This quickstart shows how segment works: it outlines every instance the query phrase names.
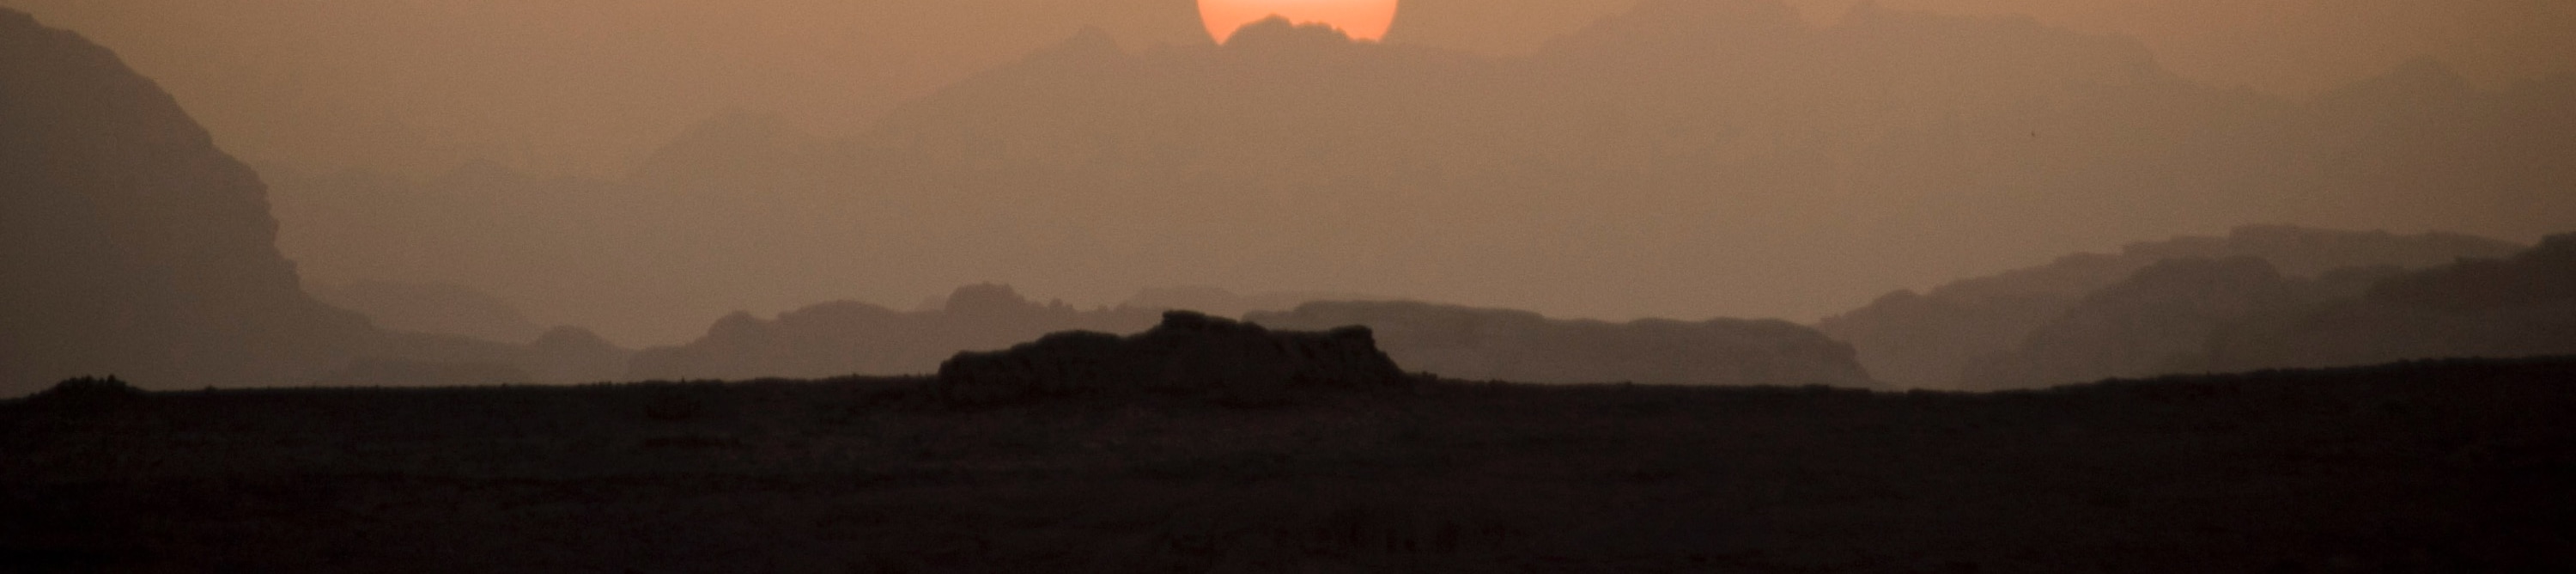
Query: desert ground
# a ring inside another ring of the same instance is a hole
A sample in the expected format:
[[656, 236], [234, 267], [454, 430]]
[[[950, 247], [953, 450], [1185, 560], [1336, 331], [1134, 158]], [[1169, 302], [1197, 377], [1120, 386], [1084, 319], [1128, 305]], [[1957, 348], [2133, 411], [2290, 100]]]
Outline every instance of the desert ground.
[[2405, 363], [2371, 368], [2181, 377], [1986, 394], [1618, 385], [1549, 386], [1423, 379], [1379, 389], [1305, 390], [1253, 404], [1186, 394], [1108, 394], [970, 406], [941, 403], [929, 378], [607, 384], [570, 387], [141, 391], [66, 388], [0, 406], [0, 562], [30, 572], [2393, 572], [2576, 571], [2576, 358]]

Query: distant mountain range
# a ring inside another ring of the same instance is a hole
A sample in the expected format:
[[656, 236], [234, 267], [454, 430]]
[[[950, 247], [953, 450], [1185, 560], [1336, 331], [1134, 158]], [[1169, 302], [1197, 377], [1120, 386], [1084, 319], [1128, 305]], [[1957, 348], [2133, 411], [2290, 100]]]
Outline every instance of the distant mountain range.
[[533, 176], [483, 164], [435, 179], [276, 170], [285, 249], [330, 281], [462, 282], [522, 303], [545, 321], [592, 325], [616, 340], [684, 341], [710, 318], [736, 309], [783, 310], [826, 299], [905, 301], [977, 281], [1005, 281], [1081, 301], [1111, 302], [1143, 285], [1216, 284], [1234, 288], [1381, 293], [1585, 317], [1825, 316], [1894, 286], [1926, 284], [2119, 242], [2265, 221], [2348, 229], [2444, 229], [2527, 241], [2576, 223], [2576, 155], [2576, 75], [2481, 92], [2438, 63], [2413, 64], [2304, 102], [2194, 84], [2164, 71], [2140, 44], [2009, 19], [1955, 17], [1865, 8], [1830, 26], [1814, 27], [1778, 1], [1650, 1], [1519, 56], [1486, 56], [1407, 45], [1351, 43], [1326, 30], [1264, 23], [1235, 44], [1122, 49], [1105, 33], [1089, 32], [901, 106], [859, 136], [827, 139], [776, 117], [728, 115], [687, 131], [618, 181]]
[[[766, 309], [1027, 276], [1098, 301], [1134, 287], [1215, 279], [1295, 293], [1399, 293], [1478, 306], [1343, 303], [1264, 315], [1274, 322], [1371, 323], [1400, 364], [1459, 377], [1737, 384], [1868, 384], [2008, 388], [2185, 370], [2337, 365], [2409, 357], [2564, 352], [2566, 235], [2533, 249], [2475, 236], [2246, 227], [2225, 238], [2183, 238], [1888, 298], [1808, 329], [1782, 321], [1573, 321], [1508, 308], [1544, 309], [1555, 316], [1799, 314], [1918, 277], [2179, 228], [2248, 220], [2448, 228], [2519, 238], [2576, 225], [2575, 76], [2481, 93], [2438, 65], [2411, 65], [2304, 105], [2193, 85], [2165, 74], [2132, 43], [2018, 22], [1865, 10], [1831, 28], [1812, 28], [1776, 1], [1653, 1], [1519, 58], [1352, 42], [1327, 29], [1263, 22], [1228, 44], [1128, 52], [1092, 32], [912, 103], [860, 138], [825, 139], [761, 115], [724, 116], [689, 132], [619, 181], [534, 176], [483, 163], [428, 181], [365, 173], [272, 172], [282, 233], [260, 175], [221, 151], [171, 98], [98, 45], [0, 9], [0, 247], [0, 395], [76, 374], [117, 374], [147, 385], [438, 384], [927, 372], [958, 350], [999, 348], [1057, 330], [1141, 330], [1159, 310], [1036, 304], [997, 284], [957, 290], [940, 309], [904, 313], [857, 302], [817, 305], [766, 320], [733, 309]], [[378, 321], [316, 301], [282, 244], [328, 285], [469, 285], [442, 293], [331, 293]], [[398, 319], [412, 304], [443, 320], [473, 308], [493, 320], [451, 325]], [[635, 352], [611, 342], [675, 339], [704, 328], [698, 341]], [[1281, 301], [1211, 298], [1251, 313]], [[498, 300], [524, 302], [535, 319], [511, 320]]]
[[1876, 378], [1903, 386], [1940, 388], [1958, 385], [1970, 361], [2013, 349], [2099, 292], [2130, 281], [2144, 270], [2169, 260], [2252, 258], [2257, 263], [2239, 263], [2233, 269], [2261, 276], [2250, 280], [2267, 284], [2289, 277], [2314, 278], [2344, 268], [2427, 268], [2465, 257], [2500, 257], [2519, 251], [2524, 246], [2480, 237], [2445, 233], [2402, 235], [2275, 226], [2245, 226], [2223, 236], [2184, 236], [2163, 241], [2132, 243], [2114, 254], [2086, 253], [2063, 256], [2048, 264], [1951, 282], [1921, 293], [1905, 289], [1883, 296], [1863, 307], [1824, 319], [1816, 325], [1827, 334], [1856, 345], [1860, 360]]
[[[2136, 245], [2120, 256], [2078, 255], [2044, 267], [1955, 283], [1923, 296], [1901, 291], [1856, 312], [1827, 320], [1820, 328], [1853, 341], [1874, 374], [1903, 386], [1979, 390], [2029, 388], [2113, 378], [2293, 368], [2346, 367], [2445, 357], [2515, 357], [2576, 354], [2576, 234], [2554, 235], [2535, 247], [2498, 255], [2494, 242], [2442, 235], [2406, 236], [2249, 227], [2222, 241], [2198, 237]], [[2426, 260], [2445, 251], [2458, 253], [2444, 264]], [[2293, 244], [2301, 253], [2279, 251]], [[2377, 258], [2352, 259], [2376, 251]]]
[[1247, 314], [1247, 321], [1276, 329], [1320, 330], [1349, 324], [1373, 328], [1379, 347], [1406, 369], [1454, 379], [1552, 383], [1625, 383], [1671, 385], [1877, 386], [1855, 359], [1851, 346], [1830, 339], [1810, 328], [1786, 322], [1720, 319], [1704, 321], [1642, 320], [1619, 324], [1596, 321], [1550, 319], [1528, 311], [1475, 308], [1404, 301], [1317, 301], [1286, 311]]

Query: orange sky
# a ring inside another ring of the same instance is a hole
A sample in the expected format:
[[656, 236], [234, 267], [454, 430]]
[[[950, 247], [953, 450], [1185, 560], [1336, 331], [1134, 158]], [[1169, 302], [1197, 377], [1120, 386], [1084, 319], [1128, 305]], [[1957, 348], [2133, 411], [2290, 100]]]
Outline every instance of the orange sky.
[[[2272, 220], [2363, 228], [2457, 229], [2528, 241], [2568, 220], [2531, 206], [2400, 194], [2404, 186], [2550, 198], [2507, 169], [2560, 169], [2567, 154], [2388, 156], [2491, 178], [2390, 181], [2382, 210], [2305, 220], [2273, 215], [2331, 199], [2287, 194], [2219, 216], [2190, 202], [2139, 202], [2050, 237], [1961, 230], [1979, 202], [2090, 205], [2066, 189], [2147, 185], [2112, 179], [2055, 186], [2015, 160], [2064, 171], [2095, 165], [2077, 153], [2111, 144], [2130, 149], [2184, 136], [2097, 135], [2096, 147], [2060, 143], [2028, 128], [1967, 133], [1884, 130], [1913, 137], [1986, 138], [1955, 157], [1932, 154], [1826, 155], [1760, 122], [1866, 123], [1875, 115], [1799, 116], [1812, 106], [1740, 89], [1738, 101], [1675, 98], [1609, 85], [1642, 107], [1608, 108], [1600, 94], [1568, 92], [1527, 121], [1539, 143], [1506, 138], [1423, 139], [1408, 134], [1470, 134], [1478, 124], [1427, 125], [1444, 104], [1386, 108], [1372, 137], [1397, 153], [1364, 155], [1333, 146], [1228, 147], [1249, 162], [1347, 156], [1346, 161], [1430, 165], [1387, 181], [1460, 181], [1517, 192], [1479, 198], [1533, 220], [1455, 216], [1444, 229], [1398, 218], [1368, 224], [1376, 239], [1311, 232], [1309, 244], [1237, 242], [1275, 257], [1218, 254], [1157, 222], [1117, 228], [1002, 227], [1031, 246], [1085, 243], [1089, 259], [996, 252], [980, 261], [958, 253], [980, 244], [930, 232], [978, 228], [1021, 206], [929, 185], [851, 176], [865, 185], [807, 199], [833, 209], [721, 202], [795, 224], [723, 225], [702, 238], [593, 219], [601, 205], [626, 205], [682, 221], [715, 220], [669, 196], [593, 198], [626, 189], [550, 184], [562, 177], [619, 182], [691, 127], [731, 112], [774, 115], [798, 143], [858, 137], [891, 113], [1097, 27], [1128, 54], [1204, 55], [1210, 68], [1232, 60], [1209, 51], [1211, 29], [1191, 0], [0, 0], [98, 42], [171, 93], [230, 152], [254, 163], [273, 185], [363, 168], [428, 182], [482, 161], [527, 173], [526, 187], [463, 183], [412, 190], [279, 185], [272, 192], [292, 247], [340, 247], [326, 222], [373, 234], [372, 221], [295, 203], [348, 196], [361, 216], [402, 201], [428, 205], [413, 212], [552, 213], [576, 225], [530, 227], [530, 243], [591, 228], [636, 229], [635, 241], [694, 240], [662, 251], [599, 249], [561, 257], [576, 262], [701, 258], [739, 271], [659, 276], [567, 273], [457, 216], [423, 217], [421, 234], [492, 246], [491, 257], [460, 257], [398, 241], [336, 259], [291, 249], [310, 278], [460, 281], [528, 305], [533, 318], [590, 325], [630, 342], [691, 333], [729, 309], [776, 311], [843, 296], [900, 305], [968, 283], [1003, 280], [1033, 294], [1091, 304], [1117, 302], [1141, 287], [1200, 283], [1241, 290], [1331, 290], [1527, 308], [1569, 317], [1822, 316], [1890, 290], [2043, 261], [2067, 251]], [[2490, 90], [2576, 67], [2576, 1], [2543, 0], [1876, 0], [1879, 8], [1973, 15], [2006, 33], [2020, 20], [2091, 35], [2069, 43], [2125, 54], [2198, 83], [2285, 96], [2284, 107], [2427, 56]], [[1508, 58], [1627, 10], [1638, 0], [1405, 0], [1382, 30], [1343, 22], [1352, 37], [1383, 37], [1390, 57], [1362, 59], [1376, 74], [1345, 88], [1400, 97], [1415, 63], [1443, 61], [1447, 49]], [[1235, 158], [1193, 153], [1200, 127], [1262, 121], [1299, 141], [1327, 141], [1313, 124], [1280, 121], [1320, 110], [1282, 106], [1279, 113], [1225, 115], [1225, 122], [1176, 123], [1174, 109], [1133, 108], [1123, 116], [1040, 115], [1074, 144], [1119, 143], [1073, 127], [1134, 124], [1138, 157]], [[1570, 169], [1636, 171], [1662, 162], [1701, 168], [1664, 189], [1705, 193], [1637, 197], [1639, 185], [1601, 185], [1602, 193], [1539, 193], [1548, 179], [1466, 180], [1493, 161], [1530, 155], [1582, 159]], [[1738, 80], [1683, 86], [1698, 91], [1742, 85], [1800, 87], [1781, 70], [1748, 65], [1742, 51], [1782, 46], [1721, 22], [1688, 39], [1647, 39], [1711, 49], [1625, 65], [1718, 70]], [[556, 300], [595, 292], [592, 279], [615, 285], [670, 285], [673, 300], [600, 300], [597, 312]], [[1832, 27], [1858, 0], [1780, 0], [1802, 11], [1809, 26]], [[1489, 141], [1540, 151], [1452, 158], [1418, 142]], [[1873, 162], [1923, 168], [1924, 177], [1858, 181], [1835, 170]], [[1102, 100], [1028, 100], [1036, 109], [1088, 109], [1150, 94], [1101, 85]], [[1325, 204], [1416, 201], [1427, 214], [1473, 214], [1399, 189]], [[2056, 122], [2100, 119], [2002, 98], [1989, 107]], [[2061, 62], [2061, 54], [1997, 51], [1935, 63]], [[1953, 74], [1931, 77], [1960, 95], [1994, 93], [1992, 83]], [[1220, 205], [1194, 187], [1176, 202], [1264, 215], [1267, 203]], [[1067, 210], [1108, 194], [1149, 199], [1154, 188], [1103, 183]], [[1217, 240], [1255, 235], [1206, 219], [1177, 217]], [[676, 317], [623, 330], [613, 323], [640, 308]], [[2185, 146], [2161, 153], [2216, 164], [2230, 152]], [[1283, 204], [1299, 189], [1281, 184], [1238, 195]], [[1004, 105], [1063, 90], [985, 91]], [[1476, 233], [1528, 243], [1510, 251], [1464, 241]], [[2140, 179], [2186, 191], [2220, 189], [2206, 180]], [[944, 125], [978, 127], [988, 108], [970, 106]], [[1080, 61], [1123, 62], [1105, 49], [1059, 54]], [[895, 243], [865, 244], [828, 234], [844, 227]], [[1740, 162], [1680, 161], [1682, 151], [1721, 153]], [[2439, 123], [2403, 143], [2454, 137]], [[1990, 168], [2013, 179], [1982, 186], [1974, 170]], [[1534, 262], [1568, 262], [1533, 280]], [[1964, 200], [1920, 190], [1935, 186], [1976, 196]], [[2272, 115], [2276, 104], [2256, 102], [2240, 112]], [[1688, 0], [1750, 7], [1770, 0]], [[1031, 207], [1029, 220], [1073, 220]]]
[[1198, 0], [1199, 10], [1212, 38], [1225, 39], [1242, 26], [1274, 15], [1284, 17], [1295, 23], [1322, 23], [1332, 25], [1356, 40], [1377, 40], [1383, 37], [1397, 15], [1398, 0]]

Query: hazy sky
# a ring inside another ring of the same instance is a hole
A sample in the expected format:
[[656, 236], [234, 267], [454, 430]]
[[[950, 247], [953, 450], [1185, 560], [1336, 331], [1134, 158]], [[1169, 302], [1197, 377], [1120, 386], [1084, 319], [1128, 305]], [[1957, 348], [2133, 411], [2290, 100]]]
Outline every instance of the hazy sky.
[[[2495, 149], [2480, 140], [2567, 108], [2458, 95], [2439, 66], [2373, 93], [2457, 99], [2468, 121], [2323, 126], [2301, 114], [2371, 121], [2407, 102], [2345, 102], [2360, 112], [2306, 109], [2316, 95], [2427, 57], [2490, 91], [2576, 67], [2576, 3], [2556, 0], [1879, 0], [1877, 8], [1993, 17], [1984, 21], [1841, 26], [1853, 0], [1793, 0], [1789, 25], [1765, 18], [1778, 4], [1715, 0], [1686, 27], [1654, 16], [1595, 24], [1636, 6], [1635, 0], [1407, 0], [1377, 52], [1313, 46], [1216, 51], [1191, 0], [0, 0], [105, 45], [170, 91], [228, 150], [268, 171], [291, 253], [322, 278], [456, 281], [510, 298], [541, 320], [593, 325], [624, 342], [671, 342], [734, 308], [769, 312], [845, 296], [898, 305], [979, 280], [1015, 281], [1029, 295], [1105, 304], [1143, 287], [1212, 282], [1228, 288], [1355, 291], [1599, 317], [1732, 315], [1810, 320], [1888, 291], [2040, 262], [2059, 253], [2260, 222], [2472, 231], [2525, 242], [2568, 222], [2563, 190], [2527, 185], [2565, 180], [2558, 148]], [[1116, 45], [1068, 42], [1089, 25]], [[1276, 103], [1251, 110], [1192, 93]], [[775, 121], [707, 124], [740, 111]], [[1550, 42], [1601, 26], [1579, 46]]]
[[[115, 49], [137, 70], [163, 84], [232, 151], [256, 163], [284, 162], [307, 167], [367, 166], [432, 174], [476, 157], [546, 173], [616, 174], [690, 124], [729, 110], [779, 113], [828, 136], [854, 131], [904, 101], [1062, 39], [1085, 25], [1099, 26], [1130, 47], [1207, 42], [1193, 0], [40, 0], [0, 0]], [[2378, 73], [2416, 57], [2436, 57], [2488, 87], [2576, 67], [2576, 3], [2562, 0], [1879, 0], [1884, 7], [1976, 14], [2020, 14], [2079, 31], [2132, 35], [2154, 50], [2161, 64], [2187, 78], [2299, 97]], [[1636, 0], [1406, 0], [1388, 40], [1490, 53], [1523, 51], [1633, 5]], [[1788, 0], [1818, 24], [1839, 18], [1857, 0]]]

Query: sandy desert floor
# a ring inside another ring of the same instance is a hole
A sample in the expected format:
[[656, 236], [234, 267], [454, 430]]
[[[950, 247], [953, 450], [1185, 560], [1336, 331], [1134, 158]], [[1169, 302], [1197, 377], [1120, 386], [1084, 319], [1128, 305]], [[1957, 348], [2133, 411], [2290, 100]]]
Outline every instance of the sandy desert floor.
[[2126, 381], [2006, 394], [1879, 393], [1811, 388], [1556, 387], [1426, 380], [1403, 390], [1308, 392], [1266, 407], [1229, 406], [1190, 396], [1097, 397], [967, 409], [932, 402], [921, 378], [408, 390], [234, 390], [40, 398], [0, 404], [0, 571], [127, 572], [2091, 572], [2576, 571], [2576, 359], [2412, 363], [2373, 368]]

